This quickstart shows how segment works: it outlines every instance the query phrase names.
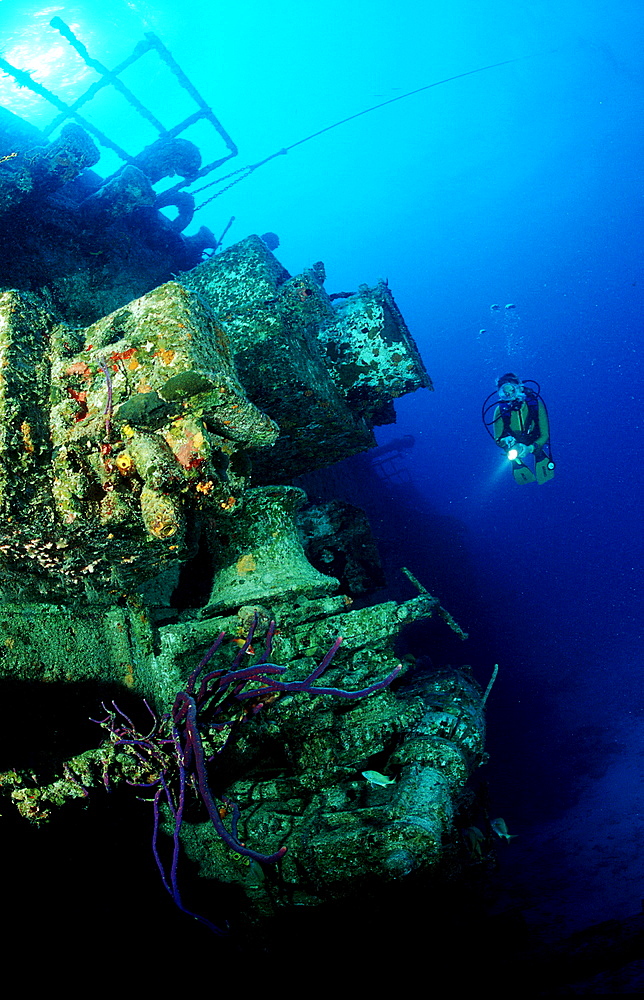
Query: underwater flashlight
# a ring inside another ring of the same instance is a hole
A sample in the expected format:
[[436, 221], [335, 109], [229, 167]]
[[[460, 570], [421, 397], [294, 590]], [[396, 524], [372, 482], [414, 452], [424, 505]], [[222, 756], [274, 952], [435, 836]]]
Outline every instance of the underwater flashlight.
[[508, 450], [507, 455], [508, 460], [513, 461], [519, 457], [519, 453], [517, 448], [512, 448]]

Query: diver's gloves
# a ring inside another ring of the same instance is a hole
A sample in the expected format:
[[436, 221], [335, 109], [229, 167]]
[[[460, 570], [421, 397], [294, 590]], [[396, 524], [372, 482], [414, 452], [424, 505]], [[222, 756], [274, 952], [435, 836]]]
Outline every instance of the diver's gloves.
[[508, 435], [499, 439], [500, 444], [506, 451], [513, 447], [516, 443], [516, 439], [512, 436]]
[[527, 454], [533, 453], [534, 449], [534, 445], [527, 445], [520, 443], [514, 443], [514, 449], [517, 453], [516, 457], [519, 459], [523, 459]]

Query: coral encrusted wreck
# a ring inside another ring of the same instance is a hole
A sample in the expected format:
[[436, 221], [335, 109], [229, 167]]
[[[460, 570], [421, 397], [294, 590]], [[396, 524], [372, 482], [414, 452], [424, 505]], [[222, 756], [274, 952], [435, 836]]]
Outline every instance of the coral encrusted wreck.
[[[484, 725], [480, 692], [467, 673], [446, 670], [410, 687], [407, 667], [399, 671], [393, 643], [405, 624], [443, 611], [425, 591], [410, 601], [351, 609], [351, 596], [306, 560], [302, 534], [315, 517], [295, 518], [307, 497], [291, 480], [374, 446], [373, 425], [393, 420], [393, 398], [432, 384], [386, 284], [334, 300], [326, 294], [321, 263], [292, 278], [260, 238], [252, 236], [171, 279], [145, 289], [142, 268], [136, 270], [137, 297], [132, 298], [128, 269], [139, 226], [148, 241], [166, 229], [149, 212], [128, 214], [128, 246], [112, 247], [102, 262], [100, 302], [111, 302], [109, 315], [91, 315], [91, 293], [104, 243], [80, 273], [64, 298], [63, 262], [90, 245], [95, 216], [48, 189], [11, 197], [21, 177], [17, 155], [4, 182], [0, 241], [9, 242], [12, 225], [49, 225], [51, 275], [43, 258], [29, 276], [15, 254], [0, 293], [0, 679], [52, 689], [82, 682], [97, 717], [104, 690], [145, 699], [157, 721], [172, 711], [196, 747], [189, 677], [219, 634], [226, 633], [208, 665], [209, 677], [227, 679], [236, 662], [236, 697], [211, 731], [198, 737], [210, 761], [198, 776], [212, 791], [226, 838], [203, 816], [191, 812], [181, 829], [182, 847], [208, 878], [236, 884], [250, 914], [258, 918], [282, 907], [350, 896], [359, 885], [384, 883], [437, 869], [453, 836], [453, 816], [471, 771], [482, 760]], [[150, 752], [109, 702], [106, 742], [63, 761], [52, 746], [49, 777], [18, 768], [0, 775], [1, 791], [34, 823], [44, 822], [70, 799], [91, 800], [127, 780], [154, 785], [167, 764], [163, 745]], [[263, 698], [245, 693], [242, 674], [251, 682], [269, 635], [277, 682]], [[230, 849], [233, 842], [279, 861], [265, 866]], [[359, 699], [335, 698], [333, 689], [370, 691]], [[376, 770], [395, 781], [369, 783], [361, 773]], [[318, 681], [315, 667], [331, 648], [335, 654]], [[86, 146], [74, 132], [74, 147], [92, 163]], [[331, 688], [331, 694], [311, 694], [305, 683]]]

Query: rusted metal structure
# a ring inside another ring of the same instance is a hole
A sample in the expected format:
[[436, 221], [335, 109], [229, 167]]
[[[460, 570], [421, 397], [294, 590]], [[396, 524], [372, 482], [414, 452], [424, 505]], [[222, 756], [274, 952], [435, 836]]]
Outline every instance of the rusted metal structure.
[[[87, 66], [98, 74], [99, 78], [81, 95], [72, 104], [68, 104], [50, 90], [34, 80], [29, 72], [14, 66], [0, 56], [0, 68], [15, 79], [17, 83], [42, 97], [58, 110], [58, 114], [41, 133], [47, 139], [66, 123], [73, 122], [82, 127], [103, 146], [111, 150], [125, 163], [138, 165], [140, 158], [129, 153], [90, 120], [82, 111], [105, 87], [113, 87], [145, 121], [157, 131], [160, 139], [166, 141], [174, 139], [199, 122], [204, 121], [210, 124], [227, 148], [227, 154], [204, 165], [174, 185], [173, 191], [181, 190], [209, 174], [238, 154], [238, 148], [204, 99], [188, 78], [159, 37], [148, 31], [128, 57], [111, 70], [89, 55], [88, 50], [61, 18], [55, 16], [50, 23], [77, 52]], [[178, 84], [197, 106], [194, 112], [167, 130], [159, 120], [121, 80], [122, 73], [150, 51], [154, 51], [176, 78]]]

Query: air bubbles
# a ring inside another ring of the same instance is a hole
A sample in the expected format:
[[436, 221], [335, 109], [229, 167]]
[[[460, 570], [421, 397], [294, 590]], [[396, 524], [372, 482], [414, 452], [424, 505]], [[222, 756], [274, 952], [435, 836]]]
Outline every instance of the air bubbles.
[[525, 348], [525, 332], [522, 326], [516, 303], [508, 301], [505, 305], [495, 302], [489, 305], [489, 328], [481, 327], [478, 332], [477, 338], [486, 344], [491, 356], [498, 362], [500, 351], [504, 351], [508, 357], [522, 353]]

